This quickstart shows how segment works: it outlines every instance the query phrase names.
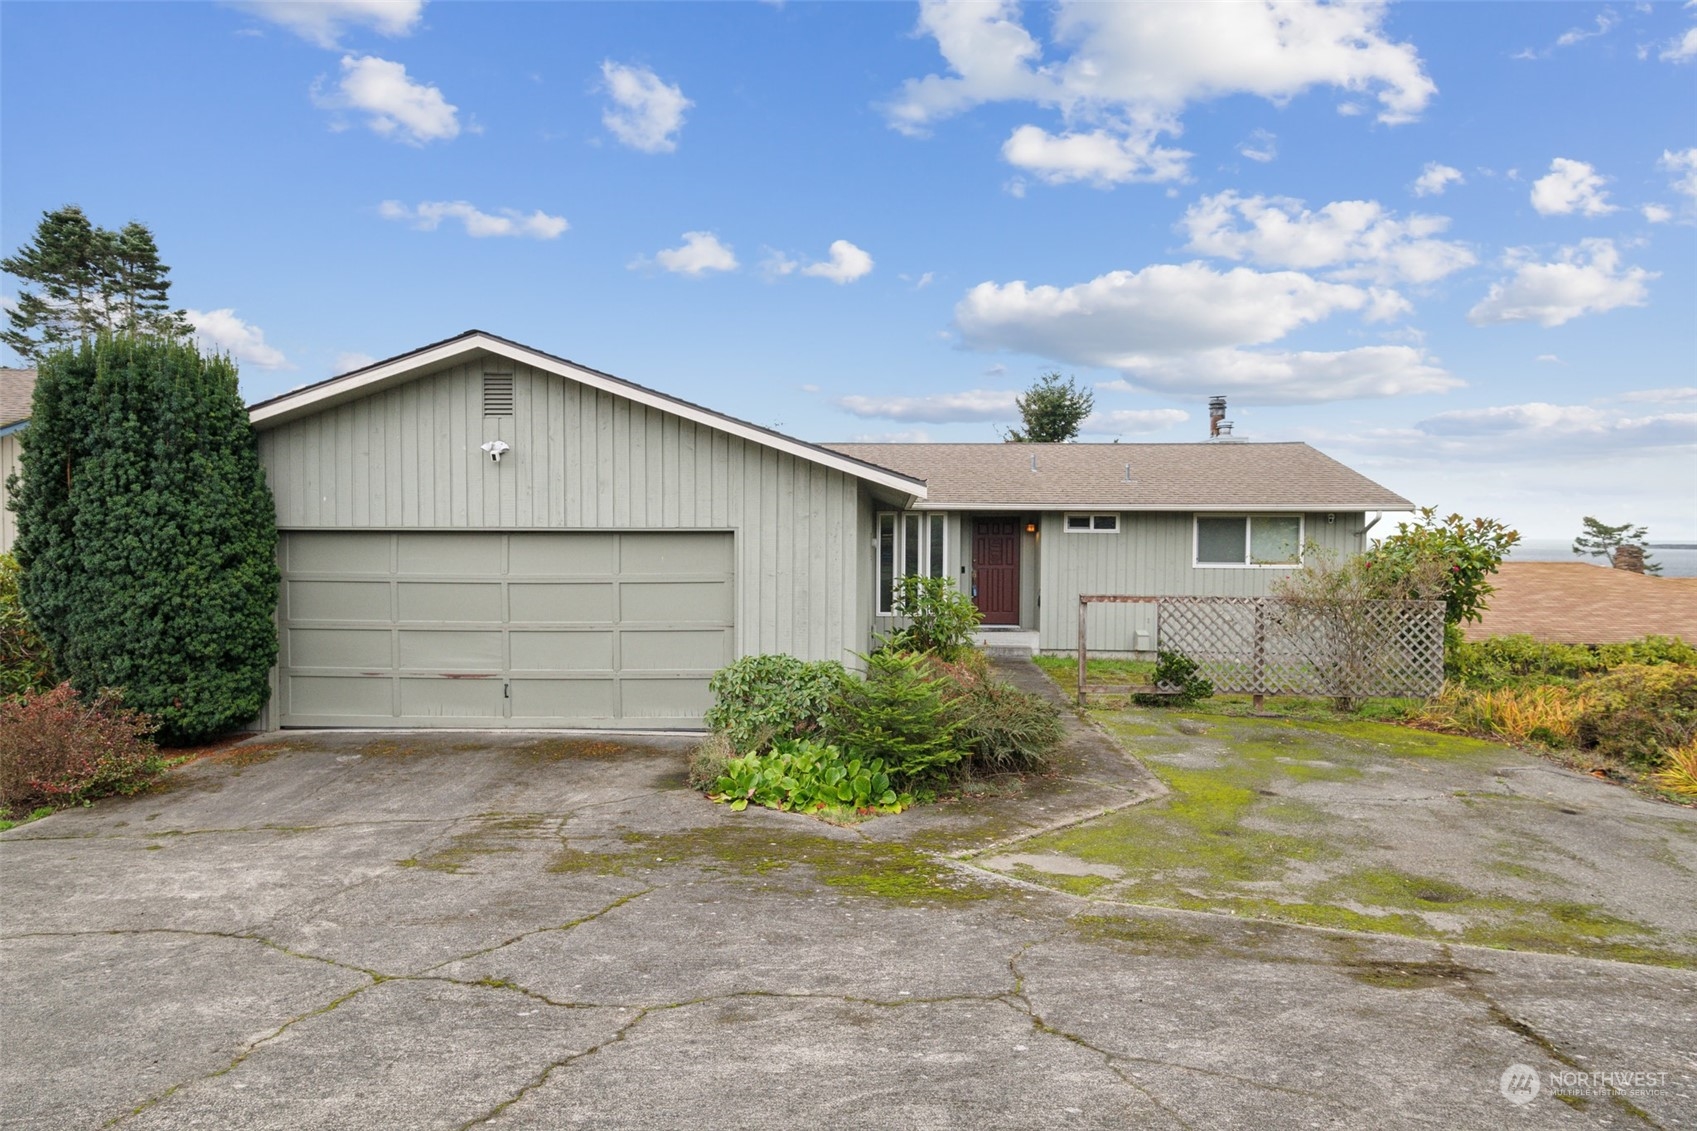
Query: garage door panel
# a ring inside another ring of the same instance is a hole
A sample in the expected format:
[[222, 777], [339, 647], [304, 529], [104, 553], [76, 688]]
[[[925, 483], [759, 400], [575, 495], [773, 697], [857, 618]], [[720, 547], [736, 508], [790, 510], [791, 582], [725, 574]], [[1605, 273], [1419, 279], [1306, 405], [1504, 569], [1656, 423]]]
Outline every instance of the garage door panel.
[[732, 614], [732, 595], [729, 583], [724, 581], [677, 582], [626, 582], [620, 585], [620, 612], [622, 621], [669, 623], [712, 621], [730, 622]]
[[310, 621], [368, 622], [386, 624], [391, 623], [390, 586], [386, 581], [369, 582], [353, 581], [295, 581], [288, 582], [285, 593], [286, 615], [291, 622]]
[[513, 583], [509, 585], [509, 604], [513, 623], [610, 623], [617, 619], [615, 589], [612, 581], [588, 583]]
[[503, 563], [502, 535], [457, 533], [425, 534], [420, 533], [398, 538], [396, 561], [398, 574], [479, 578], [501, 575]]
[[290, 535], [285, 544], [287, 548], [286, 568], [291, 573], [331, 573], [339, 575], [362, 574], [388, 576], [391, 567], [392, 541], [388, 534], [352, 534], [344, 532], [303, 532]]
[[621, 716], [625, 719], [699, 719], [712, 704], [712, 696], [708, 689], [708, 677], [696, 679], [627, 678], [621, 681]]
[[386, 676], [371, 678], [340, 676], [335, 677], [295, 676], [289, 681], [288, 709], [291, 715], [386, 721], [393, 717], [392, 680]]
[[449, 623], [500, 623], [503, 619], [502, 587], [499, 582], [485, 583], [457, 582], [400, 582], [397, 586], [398, 618], [403, 622]]
[[388, 628], [366, 630], [350, 629], [318, 629], [296, 628], [288, 633], [288, 662], [291, 667], [309, 668], [388, 669], [394, 665], [392, 633]]
[[540, 576], [569, 577], [575, 575], [597, 575], [610, 576], [618, 572], [618, 536], [611, 534], [580, 533], [563, 539], [559, 534], [516, 534], [511, 536], [509, 574], [513, 576]]
[[443, 631], [402, 629], [396, 634], [399, 668], [411, 670], [431, 670], [446, 673], [500, 673], [505, 667], [503, 634], [499, 631]]
[[734, 655], [732, 536], [706, 532], [310, 532], [285, 533], [283, 551], [281, 706], [284, 726], [696, 726], [711, 701], [707, 679]]
[[400, 715], [424, 718], [433, 717], [447, 717], [483, 720], [488, 724], [501, 719], [505, 713], [505, 693], [504, 682], [498, 675], [480, 679], [420, 678], [402, 676], [399, 681]]
[[515, 631], [510, 634], [510, 666], [515, 671], [612, 671], [615, 667], [614, 634], [612, 630], [594, 631]]
[[730, 662], [730, 630], [678, 630], [644, 631], [627, 629], [620, 634], [621, 669], [625, 671], [680, 671], [697, 670], [714, 671]]
[[550, 679], [515, 677], [511, 682], [511, 710], [513, 720], [565, 720], [612, 721], [618, 718], [618, 682], [613, 679]]
[[639, 536], [622, 538], [620, 545], [620, 571], [624, 574], [699, 574], [731, 571], [731, 541], [727, 538], [706, 538], [694, 533], [646, 532]]

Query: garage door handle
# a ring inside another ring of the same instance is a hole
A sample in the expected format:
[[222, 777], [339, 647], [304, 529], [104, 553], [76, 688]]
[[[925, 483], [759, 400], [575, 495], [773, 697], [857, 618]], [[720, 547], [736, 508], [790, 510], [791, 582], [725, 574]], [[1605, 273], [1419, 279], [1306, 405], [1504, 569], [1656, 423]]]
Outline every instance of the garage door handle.
[[510, 699], [510, 683], [504, 683], [503, 688], [503, 697]]

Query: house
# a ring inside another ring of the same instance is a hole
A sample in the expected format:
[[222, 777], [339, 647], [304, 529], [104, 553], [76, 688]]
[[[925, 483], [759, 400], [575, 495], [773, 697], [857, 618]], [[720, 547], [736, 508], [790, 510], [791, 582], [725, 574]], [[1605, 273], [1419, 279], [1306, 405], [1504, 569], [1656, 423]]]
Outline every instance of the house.
[[[27, 425], [30, 414], [36, 374], [34, 369], [0, 368], [0, 484], [4, 484], [18, 469], [19, 434]], [[0, 504], [0, 553], [9, 552], [16, 535], [16, 517], [10, 509]]]
[[[694, 727], [708, 704], [710, 674], [740, 655], [773, 652], [853, 663], [892, 622], [889, 601], [898, 574], [949, 576], [973, 594], [989, 626], [1049, 651], [1073, 646], [1079, 593], [1257, 595], [1312, 542], [1347, 553], [1362, 548], [1367, 511], [1410, 510], [1410, 503], [1303, 444], [812, 445], [484, 332], [473, 331], [249, 407], [277, 510], [282, 578], [278, 615], [281, 650], [266, 726]], [[1091, 645], [1112, 651], [1147, 651], [1153, 627], [1132, 608], [1093, 610]]]

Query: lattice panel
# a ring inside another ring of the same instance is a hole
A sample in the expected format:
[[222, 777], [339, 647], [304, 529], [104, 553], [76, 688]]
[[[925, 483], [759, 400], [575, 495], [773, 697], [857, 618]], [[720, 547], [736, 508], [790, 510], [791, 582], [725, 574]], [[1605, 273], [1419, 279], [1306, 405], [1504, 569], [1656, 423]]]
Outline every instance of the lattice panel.
[[1276, 598], [1201, 598], [1157, 598], [1157, 636], [1159, 649], [1181, 653], [1193, 660], [1218, 692], [1269, 695], [1289, 694], [1337, 697], [1394, 696], [1426, 697], [1437, 693], [1443, 683], [1444, 611], [1442, 602], [1374, 601], [1326, 604], [1297, 602]]

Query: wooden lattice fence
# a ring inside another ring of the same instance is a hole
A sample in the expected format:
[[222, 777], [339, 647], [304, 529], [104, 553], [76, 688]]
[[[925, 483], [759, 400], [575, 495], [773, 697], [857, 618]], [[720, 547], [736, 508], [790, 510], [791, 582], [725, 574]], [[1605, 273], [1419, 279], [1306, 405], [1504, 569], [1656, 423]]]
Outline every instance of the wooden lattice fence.
[[1436, 601], [1307, 601], [1273, 597], [1139, 597], [1115, 596], [1081, 596], [1079, 615], [1079, 686], [1083, 698], [1087, 646], [1085, 609], [1094, 602], [1155, 604], [1157, 649], [1182, 654], [1198, 665], [1198, 674], [1210, 681], [1217, 692], [1256, 695], [1311, 695], [1353, 699], [1369, 696], [1430, 697], [1442, 687], [1444, 652], [1444, 604]]

